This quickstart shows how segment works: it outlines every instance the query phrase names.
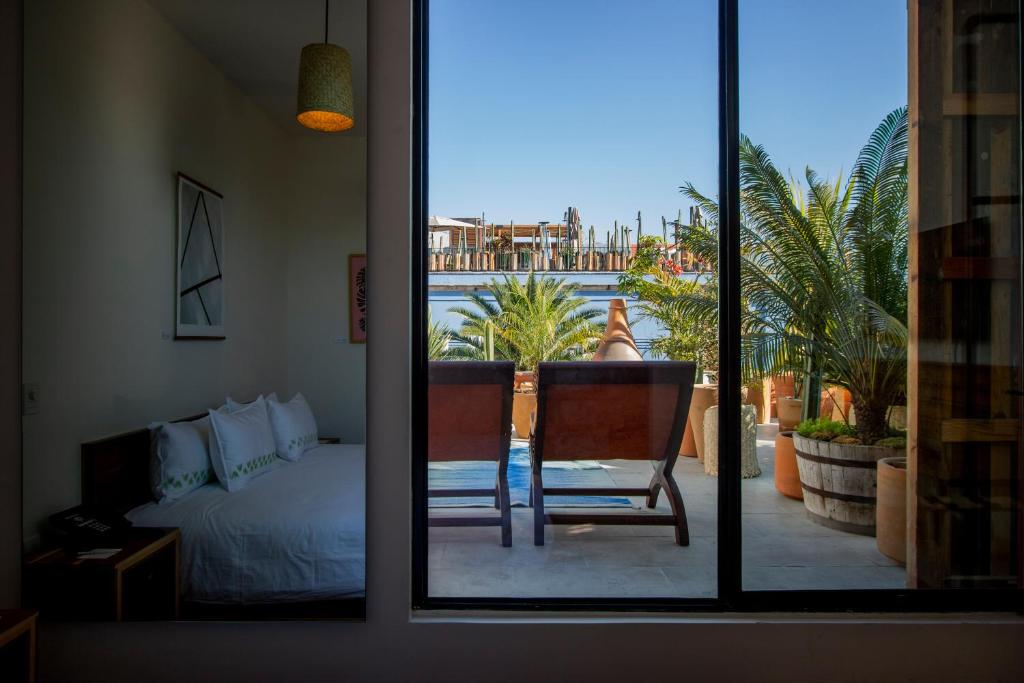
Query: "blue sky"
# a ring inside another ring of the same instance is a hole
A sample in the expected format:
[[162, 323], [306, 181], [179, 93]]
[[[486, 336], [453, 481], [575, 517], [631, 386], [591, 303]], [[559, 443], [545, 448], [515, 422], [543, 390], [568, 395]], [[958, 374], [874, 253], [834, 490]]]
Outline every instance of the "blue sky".
[[[514, 0], [430, 0], [430, 213], [448, 216], [486, 215], [489, 222], [559, 220], [569, 204], [579, 207], [584, 222], [605, 230], [615, 219], [635, 224], [637, 210], [643, 210], [645, 231], [689, 205], [677, 189], [687, 179], [713, 197], [717, 191], [717, 3], [703, 0]], [[781, 170], [802, 176], [806, 165], [829, 177], [848, 171], [871, 131], [889, 111], [906, 103], [906, 0], [740, 0], [741, 130], [766, 148]]]

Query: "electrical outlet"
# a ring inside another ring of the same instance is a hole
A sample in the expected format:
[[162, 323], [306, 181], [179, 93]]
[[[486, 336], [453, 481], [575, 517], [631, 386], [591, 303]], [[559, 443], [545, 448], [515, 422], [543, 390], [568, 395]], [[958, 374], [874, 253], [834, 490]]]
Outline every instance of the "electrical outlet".
[[39, 384], [35, 382], [30, 383], [24, 383], [22, 387], [22, 415], [31, 415], [39, 412], [40, 395]]

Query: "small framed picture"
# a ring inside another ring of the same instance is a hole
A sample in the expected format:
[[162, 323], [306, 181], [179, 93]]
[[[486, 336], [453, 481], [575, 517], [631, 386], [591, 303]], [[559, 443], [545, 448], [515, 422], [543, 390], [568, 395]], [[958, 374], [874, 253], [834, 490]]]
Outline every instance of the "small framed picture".
[[366, 267], [367, 259], [366, 254], [349, 254], [349, 337], [351, 343], [366, 343]]
[[216, 191], [179, 172], [177, 176], [178, 214], [177, 221], [175, 339], [225, 339], [224, 228], [222, 214], [223, 196]]

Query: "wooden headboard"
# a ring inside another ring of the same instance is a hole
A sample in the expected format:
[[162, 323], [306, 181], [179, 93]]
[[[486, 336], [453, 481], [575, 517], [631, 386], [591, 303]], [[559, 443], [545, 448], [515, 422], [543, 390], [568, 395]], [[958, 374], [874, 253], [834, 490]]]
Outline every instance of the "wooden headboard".
[[[145, 428], [81, 444], [82, 480], [82, 504], [97, 506], [123, 514], [135, 507], [154, 500], [149, 479], [151, 440], [150, 429]], [[176, 421], [190, 421], [204, 416], [197, 415]]]

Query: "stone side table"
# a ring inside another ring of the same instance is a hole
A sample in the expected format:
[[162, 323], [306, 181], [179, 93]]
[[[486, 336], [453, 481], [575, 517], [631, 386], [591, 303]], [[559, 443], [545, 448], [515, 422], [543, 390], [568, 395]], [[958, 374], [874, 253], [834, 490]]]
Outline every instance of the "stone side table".
[[[741, 407], [741, 478], [753, 478], [762, 475], [757, 459], [756, 438], [756, 411], [753, 405], [746, 404]], [[710, 406], [705, 412], [703, 428], [704, 434], [704, 465], [705, 473], [712, 476], [718, 476], [718, 405]]]

